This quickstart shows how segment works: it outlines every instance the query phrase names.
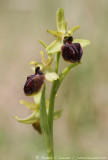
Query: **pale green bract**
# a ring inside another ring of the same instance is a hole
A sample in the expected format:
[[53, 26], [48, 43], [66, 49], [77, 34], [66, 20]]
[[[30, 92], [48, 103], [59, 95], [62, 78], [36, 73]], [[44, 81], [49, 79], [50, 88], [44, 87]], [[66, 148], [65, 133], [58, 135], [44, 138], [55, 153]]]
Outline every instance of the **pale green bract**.
[[51, 68], [46, 69], [48, 70], [43, 71], [46, 79], [49, 81], [51, 81], [51, 82], [60, 78], [59, 77]]
[[34, 101], [36, 106], [38, 107], [40, 105], [41, 93], [40, 91], [39, 93], [34, 96]]
[[63, 110], [55, 110], [54, 112], [53, 119], [55, 120], [59, 118], [60, 118], [61, 115]]

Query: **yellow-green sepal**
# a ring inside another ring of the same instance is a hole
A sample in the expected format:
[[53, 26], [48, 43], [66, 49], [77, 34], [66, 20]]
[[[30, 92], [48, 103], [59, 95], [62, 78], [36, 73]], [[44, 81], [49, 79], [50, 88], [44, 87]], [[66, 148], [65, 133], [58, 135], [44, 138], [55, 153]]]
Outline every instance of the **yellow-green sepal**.
[[66, 27], [64, 15], [64, 10], [61, 8], [60, 7], [57, 11], [56, 15], [56, 19], [58, 32], [62, 32], [65, 33], [66, 29]]
[[90, 41], [88, 40], [80, 39], [76, 39], [72, 41], [74, 42], [72, 43], [81, 43], [79, 44], [83, 47], [85, 47], [90, 44]]
[[72, 27], [69, 31], [68, 29], [67, 34], [72, 34], [81, 27], [77, 25], [78, 26]]
[[18, 121], [18, 122], [26, 124], [31, 124], [35, 123], [38, 118], [39, 120], [39, 113], [36, 111], [34, 111], [31, 115], [23, 119], [19, 118], [16, 116], [13, 117]]
[[56, 37], [61, 39], [63, 34], [62, 33], [62, 32], [55, 31], [49, 30], [47, 30], [47, 32]]
[[46, 49], [47, 46], [43, 41], [39, 40], [37, 41]]
[[61, 48], [62, 44], [62, 39], [58, 39], [54, 41], [46, 48], [46, 52], [49, 53], [53, 54], [59, 52]]
[[18, 101], [21, 103], [19, 104], [22, 104], [32, 111], [35, 111], [36, 110], [36, 106], [35, 103], [25, 102], [27, 101], [22, 100]]

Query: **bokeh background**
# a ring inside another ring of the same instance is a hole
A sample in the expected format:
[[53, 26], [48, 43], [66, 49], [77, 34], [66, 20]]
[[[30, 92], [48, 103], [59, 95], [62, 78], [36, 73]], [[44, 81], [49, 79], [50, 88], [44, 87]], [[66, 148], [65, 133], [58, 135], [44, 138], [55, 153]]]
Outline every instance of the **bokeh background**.
[[[54, 122], [54, 146], [56, 155], [65, 156], [108, 156], [108, 51], [108, 8], [108, 0], [53, 0], [55, 1], [47, 0], [0, 0], [0, 160], [34, 160], [37, 155], [45, 155], [45, 145], [43, 141], [43, 137], [33, 130], [31, 125], [26, 125], [18, 123], [12, 116], [16, 115], [23, 118], [30, 114], [29, 110], [19, 104], [19, 100], [21, 99], [33, 102], [32, 97], [26, 97], [23, 92], [23, 88], [27, 75], [33, 74], [28, 63], [32, 60], [40, 61], [40, 56], [39, 51], [44, 49], [36, 40], [43, 40], [47, 45], [55, 38], [46, 33], [46, 29], [56, 30], [56, 10], [59, 8], [63, 8], [65, 12], [65, 19], [68, 20], [68, 29], [73, 26], [78, 25], [82, 27], [74, 34], [74, 38], [78, 38], [89, 39], [92, 44], [84, 49], [84, 54], [82, 60], [82, 64], [73, 69], [68, 75], [61, 86], [56, 101], [56, 108], [63, 109], [62, 117]], [[60, 70], [61, 70], [68, 64], [61, 59]], [[49, 95], [50, 88], [47, 91]]]

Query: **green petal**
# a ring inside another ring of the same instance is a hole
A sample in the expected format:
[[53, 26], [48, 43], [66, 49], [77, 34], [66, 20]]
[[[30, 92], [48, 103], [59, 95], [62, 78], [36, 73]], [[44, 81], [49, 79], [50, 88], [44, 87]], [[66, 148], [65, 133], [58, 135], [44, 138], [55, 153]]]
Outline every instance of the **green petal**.
[[53, 58], [52, 54], [49, 53], [48, 56], [47, 60], [45, 62], [45, 67], [49, 67], [52, 63], [53, 62]]
[[67, 28], [67, 24], [68, 22], [66, 20], [65, 25], [65, 31]]
[[62, 35], [62, 33], [57, 31], [48, 30], [46, 31], [56, 37], [61, 38], [62, 38], [63, 33]]
[[62, 44], [62, 40], [58, 39], [54, 41], [46, 48], [46, 52], [49, 53], [51, 53], [52, 54], [60, 51]]
[[43, 65], [45, 62], [44, 54], [43, 51], [40, 51], [41, 57], [41, 61]]
[[61, 8], [60, 7], [57, 11], [56, 15], [57, 19], [57, 28], [59, 32], [61, 32], [65, 33], [66, 29], [65, 31], [65, 25], [64, 14], [64, 10]]
[[46, 69], [43, 71], [46, 79], [49, 81], [51, 81], [51, 82], [60, 78], [59, 77], [51, 68], [47, 68], [49, 69]]
[[62, 110], [55, 110], [54, 113], [53, 117], [55, 121], [57, 119], [61, 116], [62, 113]]
[[80, 26], [76, 26], [67, 31], [68, 34], [72, 34], [77, 30], [81, 27]]
[[18, 101], [21, 103], [19, 104], [22, 104], [28, 108], [29, 109], [33, 111], [37, 110], [36, 109], [36, 105], [34, 103], [30, 103], [23, 100]]
[[43, 41], [39, 40], [37, 41], [46, 49], [47, 46]]
[[31, 115], [23, 119], [21, 119], [16, 116], [13, 117], [18, 121], [18, 122], [26, 124], [30, 124], [35, 123], [38, 118], [39, 118], [36, 113], [37, 112], [33, 112]]
[[73, 40], [73, 43], [80, 43], [82, 47], [84, 47], [90, 44], [90, 41], [88, 40], [80, 39], [77, 39]]
[[36, 65], [39, 64], [35, 61], [31, 61], [30, 60], [29, 65]]

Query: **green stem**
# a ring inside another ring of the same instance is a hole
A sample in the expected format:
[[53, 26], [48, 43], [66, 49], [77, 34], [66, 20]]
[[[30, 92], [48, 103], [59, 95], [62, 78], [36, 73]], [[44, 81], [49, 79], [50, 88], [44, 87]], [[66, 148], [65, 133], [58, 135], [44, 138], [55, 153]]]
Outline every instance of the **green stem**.
[[[49, 127], [51, 135], [52, 143], [53, 145], [53, 118], [54, 108], [55, 98], [57, 91], [59, 88], [62, 82], [66, 76], [67, 74], [70, 70], [72, 68], [78, 65], [79, 64], [81, 63], [73, 63], [75, 64], [71, 64], [66, 67], [59, 76], [59, 79], [53, 82], [51, 90], [49, 105], [48, 119]], [[55, 72], [58, 73], [58, 69], [59, 63], [60, 54], [59, 51], [56, 55], [55, 60]]]
[[[54, 105], [56, 93], [56, 89], [55, 91], [57, 81], [58, 80], [54, 81], [52, 85], [50, 97], [49, 106], [49, 110], [48, 117], [49, 125], [52, 137], [52, 142], [53, 140], [53, 119]], [[60, 52], [59, 52], [55, 54], [55, 72], [58, 73], [59, 60], [60, 56]]]
[[55, 56], [55, 72], [58, 73], [59, 62], [60, 56], [60, 52], [58, 52]]
[[[67, 74], [70, 70], [72, 68], [78, 65], [79, 64], [81, 63], [74, 63], [69, 65], [61, 72], [61, 74], [59, 76], [59, 80], [54, 81], [52, 85], [50, 97], [49, 110], [48, 117], [49, 125], [51, 133], [52, 136], [53, 134], [53, 118], [54, 106], [55, 98], [57, 91], [59, 88], [62, 82], [66, 76]], [[56, 67], [57, 65], [58, 67], [59, 61], [59, 59], [57, 58], [55, 59], [58, 59], [58, 61], [55, 61], [58, 63], [58, 64], [55, 65]], [[56, 68], [56, 71], [58, 71], [58, 68]]]

